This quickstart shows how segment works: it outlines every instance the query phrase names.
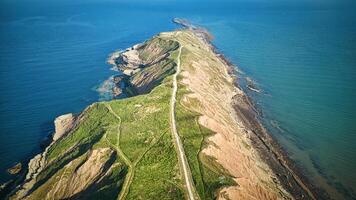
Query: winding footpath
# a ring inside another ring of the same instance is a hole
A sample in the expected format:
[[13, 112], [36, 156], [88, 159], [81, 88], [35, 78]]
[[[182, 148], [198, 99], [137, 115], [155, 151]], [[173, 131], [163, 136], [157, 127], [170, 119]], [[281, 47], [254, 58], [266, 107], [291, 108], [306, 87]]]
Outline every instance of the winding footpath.
[[[117, 199], [121, 200], [125, 199], [128, 193], [130, 185], [132, 181], [134, 174], [134, 166], [133, 164], [121, 149], [119, 145], [120, 145], [120, 141], [119, 143], [121, 131], [120, 129], [121, 127], [121, 121], [122, 123], [120, 116], [117, 115], [113, 110], [109, 104], [105, 104], [106, 107], [113, 116], [118, 119], [119, 123], [117, 127], [117, 144], [115, 145], [113, 145], [119, 155], [120, 159], [121, 157], [125, 163], [128, 167], [128, 172], [123, 185], [122, 190], [119, 194], [119, 198]], [[105, 138], [111, 145], [111, 142], [106, 138], [106, 134], [105, 133]]]
[[186, 187], [188, 194], [189, 200], [193, 200], [197, 199], [194, 194], [194, 188], [192, 180], [191, 173], [184, 150], [183, 145], [177, 131], [176, 125], [175, 114], [176, 96], [178, 87], [177, 82], [177, 77], [180, 72], [180, 67], [181, 63], [180, 61], [182, 46], [179, 47], [179, 52], [177, 58], [177, 68], [175, 73], [173, 76], [173, 89], [170, 104], [170, 113], [171, 125], [172, 133], [179, 158], [180, 163], [184, 175], [184, 179]]
[[[181, 62], [180, 58], [181, 56], [182, 46], [179, 46], [179, 52], [177, 58], [177, 68], [175, 73], [173, 76], [173, 87], [172, 94], [170, 102], [170, 109], [171, 129], [176, 148], [177, 153], [179, 157], [180, 166], [181, 166], [184, 177], [185, 186], [188, 193], [188, 200], [195, 200], [199, 198], [194, 191], [195, 191], [194, 185], [192, 179], [191, 173], [187, 159], [185, 154], [183, 145], [177, 131], [175, 116], [175, 110], [177, 90], [178, 90], [177, 77], [180, 72], [180, 68]], [[117, 144], [113, 145], [116, 149], [119, 155], [123, 160], [129, 169], [128, 176], [125, 180], [122, 191], [119, 196], [118, 200], [124, 199], [127, 195], [129, 188], [130, 184], [132, 181], [134, 174], [134, 166], [138, 163], [140, 159], [135, 162], [131, 162], [124, 153], [119, 147], [121, 119], [112, 109], [110, 105], [104, 104], [111, 114], [112, 114], [118, 119], [119, 123], [117, 127]], [[150, 146], [153, 146], [158, 141], [154, 141]], [[144, 155], [150, 148], [141, 156], [143, 157]], [[163, 134], [159, 137], [160, 139]]]

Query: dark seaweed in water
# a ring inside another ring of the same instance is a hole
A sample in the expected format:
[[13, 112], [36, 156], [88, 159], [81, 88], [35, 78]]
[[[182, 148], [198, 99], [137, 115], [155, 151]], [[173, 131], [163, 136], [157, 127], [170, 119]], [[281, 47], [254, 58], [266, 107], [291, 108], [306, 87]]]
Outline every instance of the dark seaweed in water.
[[113, 82], [114, 80], [113, 94], [115, 99], [128, 97], [136, 95], [137, 93], [135, 89], [132, 85], [129, 79], [130, 79], [130, 77], [124, 74], [122, 74], [114, 77]]
[[[251, 130], [250, 139], [262, 158], [264, 159], [274, 172], [285, 189], [296, 199], [330, 199], [329, 195], [323, 190], [312, 184], [309, 179], [302, 174], [302, 172], [288, 156], [286, 152], [266, 130], [262, 125], [259, 120], [260, 113], [251, 100], [247, 95], [243, 94], [241, 96], [237, 94], [234, 98], [234, 107], [236, 114], [240, 116], [244, 124]], [[237, 80], [237, 69], [224, 55], [220, 54], [215, 46], [209, 43], [210, 46], [217, 55], [225, 64], [228, 68], [228, 73], [235, 79], [234, 83], [237, 88], [241, 89], [241, 88]]]
[[[250, 138], [254, 146], [262, 157], [272, 169], [285, 189], [287, 189], [295, 199], [330, 199], [330, 197], [323, 191], [319, 188], [315, 187], [301, 172], [293, 162], [288, 157], [286, 153], [271, 135], [268, 134], [266, 130], [261, 124], [258, 118], [259, 113], [248, 96], [243, 94], [234, 96], [234, 106], [236, 113], [240, 116], [244, 123], [251, 131]], [[237, 77], [235, 68], [231, 62], [218, 52], [216, 47], [210, 43], [210, 34], [201, 34], [200, 29], [192, 25], [187, 20], [175, 19], [172, 21], [184, 27], [191, 29], [207, 43], [221, 60], [225, 63], [228, 68], [229, 74], [236, 79]], [[247, 83], [247, 88], [256, 92], [260, 92], [260, 90], [254, 85], [252, 80], [247, 77], [246, 81]], [[237, 81], [235, 79], [235, 86], [241, 89]]]

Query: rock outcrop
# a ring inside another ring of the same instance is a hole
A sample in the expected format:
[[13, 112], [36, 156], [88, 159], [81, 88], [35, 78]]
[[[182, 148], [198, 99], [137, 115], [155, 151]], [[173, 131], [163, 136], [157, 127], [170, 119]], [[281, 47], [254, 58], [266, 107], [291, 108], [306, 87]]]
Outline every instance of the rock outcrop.
[[53, 136], [53, 141], [55, 141], [59, 139], [60, 138], [72, 128], [74, 123], [75, 118], [72, 113], [70, 113], [68, 114], [62, 115], [56, 118], [54, 122], [55, 126], [55, 132]]
[[[47, 192], [46, 199], [69, 199], [74, 196], [86, 190], [92, 184], [100, 179], [110, 167], [115, 156], [114, 151], [109, 148], [100, 148], [92, 151], [89, 155], [85, 156], [86, 158], [81, 157], [70, 162], [62, 169], [59, 171], [59, 175], [55, 177], [57, 179], [55, 184], [50, 188], [39, 188], [37, 192], [44, 190]], [[28, 199], [32, 199], [32, 196], [36, 196], [36, 192], [32, 195], [28, 196]]]
[[[191, 29], [162, 33], [143, 43], [112, 55], [108, 62], [125, 75], [112, 77], [117, 89], [113, 89], [116, 95], [121, 95], [126, 90], [131, 90], [135, 97], [125, 99], [93, 103], [76, 118], [71, 114], [62, 115], [55, 120], [56, 131], [53, 137], [53, 142], [40, 154], [31, 159], [26, 179], [9, 195], [10, 199], [91, 199], [182, 199], [187, 195], [184, 186], [182, 171], [172, 137], [172, 123], [169, 119], [171, 113], [170, 104], [175, 101], [175, 125], [182, 143], [192, 178], [193, 192], [201, 199], [294, 199], [312, 199], [306, 188], [302, 188], [303, 183], [296, 183], [289, 169], [280, 163], [280, 158], [276, 156], [260, 138], [256, 138], [254, 123], [260, 125], [256, 118], [248, 112], [253, 108], [246, 99], [247, 97], [241, 89], [235, 85], [235, 80], [231, 68], [223, 58], [215, 52], [205, 32]], [[177, 62], [180, 67], [177, 81], [173, 82], [170, 76], [176, 72]], [[171, 101], [173, 83], [177, 83], [177, 96]], [[255, 143], [259, 143], [265, 154], [261, 153]], [[299, 189], [293, 191], [292, 186]]]
[[8, 168], [8, 173], [12, 174], [13, 175], [18, 174], [22, 169], [22, 164], [20, 163], [18, 163], [12, 167], [9, 169]]
[[136, 45], [121, 52], [121, 51], [113, 53], [108, 60], [108, 63], [113, 65], [113, 68], [124, 73], [125, 78], [115, 82], [115, 86], [113, 89], [114, 96], [118, 96], [122, 93], [122, 89], [120, 89], [120, 84], [117, 84], [125, 80], [128, 87], [131, 87], [135, 94], [139, 94], [148, 93], [150, 90], [167, 76], [174, 73], [175, 62], [170, 57], [170, 53], [178, 48], [179, 43], [171, 40], [165, 40], [159, 37], [154, 37], [153, 39], [149, 40], [144, 43]]

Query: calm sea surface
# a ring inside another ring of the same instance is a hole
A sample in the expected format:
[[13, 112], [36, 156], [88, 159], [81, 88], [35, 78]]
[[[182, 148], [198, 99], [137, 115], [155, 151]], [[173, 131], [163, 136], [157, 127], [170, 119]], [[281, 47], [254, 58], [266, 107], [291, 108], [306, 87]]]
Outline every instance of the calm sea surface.
[[243, 73], [240, 78], [251, 77], [262, 91], [260, 94], [249, 92], [263, 113], [265, 125], [312, 181], [329, 192], [336, 199], [356, 199], [356, 193], [356, 40], [356, 14], [352, 14], [356, 7], [351, 5], [307, 5], [299, 4], [291, 5], [278, 3], [260, 4], [233, 3], [219, 4], [212, 2], [203, 4], [195, 3], [132, 3], [95, 2], [71, 4], [65, 1], [41, 3], [26, 1], [8, 3], [1, 1], [0, 7], [0, 182], [8, 181], [10, 177], [5, 170], [20, 161], [26, 160], [40, 151], [39, 143], [53, 131], [53, 121], [56, 116], [70, 112], [79, 112], [92, 102], [98, 101], [101, 97], [96, 90], [103, 81], [113, 73], [105, 62], [109, 54], [115, 50], [125, 48], [142, 41], [162, 31], [169, 31], [177, 28], [171, 21], [172, 17], [186, 18], [197, 24], [205, 26], [215, 37], [214, 43]]

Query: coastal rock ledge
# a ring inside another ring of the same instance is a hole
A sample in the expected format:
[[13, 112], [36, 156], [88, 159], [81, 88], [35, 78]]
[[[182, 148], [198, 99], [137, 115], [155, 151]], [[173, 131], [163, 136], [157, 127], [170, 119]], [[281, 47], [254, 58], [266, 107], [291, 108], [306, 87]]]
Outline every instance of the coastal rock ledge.
[[53, 141], [55, 141], [59, 139], [60, 138], [72, 128], [74, 123], [75, 119], [74, 115], [71, 113], [67, 114], [65, 114], [60, 116], [56, 118], [54, 122], [55, 126], [55, 132], [53, 136]]
[[114, 53], [108, 62], [125, 75], [122, 79], [117, 77], [118, 82], [125, 80], [123, 90], [129, 91], [130, 97], [121, 99], [94, 103], [77, 116], [70, 113], [55, 118], [55, 130], [52, 143], [40, 154], [31, 159], [27, 175], [24, 181], [17, 181], [11, 192], [6, 195], [5, 199], [121, 199], [188, 199], [193, 200], [234, 199], [256, 199], [260, 200], [291, 199], [318, 199], [303, 179], [293, 172], [286, 161], [270, 143], [269, 138], [253, 112], [253, 107], [244, 92], [237, 84], [234, 69], [221, 54], [218, 54], [210, 42], [210, 35], [204, 30], [192, 26], [185, 29], [161, 33], [148, 40], [125, 51]]

